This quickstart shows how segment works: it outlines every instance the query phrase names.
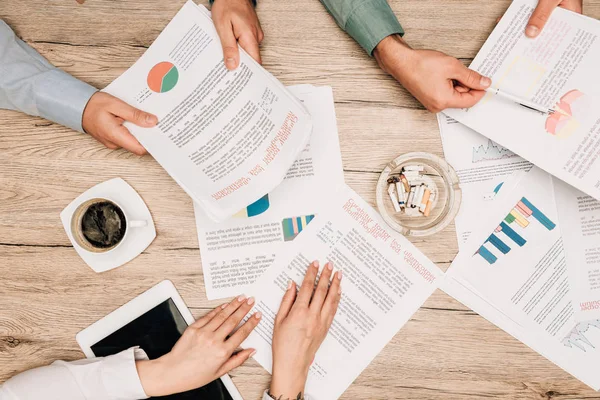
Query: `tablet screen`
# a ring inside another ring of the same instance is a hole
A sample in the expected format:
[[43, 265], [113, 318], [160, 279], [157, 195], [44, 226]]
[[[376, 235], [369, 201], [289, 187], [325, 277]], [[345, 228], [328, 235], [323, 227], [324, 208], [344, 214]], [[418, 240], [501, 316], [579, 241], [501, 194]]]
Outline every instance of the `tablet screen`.
[[[100, 357], [115, 354], [134, 346], [138, 346], [145, 351], [150, 359], [155, 359], [169, 352], [188, 326], [172, 299], [168, 299], [131, 322], [111, 334], [95, 344], [91, 346], [93, 353]], [[233, 400], [222, 381], [218, 379], [201, 388], [180, 394], [162, 397], [164, 399], [182, 400], [195, 399], [206, 399]]]

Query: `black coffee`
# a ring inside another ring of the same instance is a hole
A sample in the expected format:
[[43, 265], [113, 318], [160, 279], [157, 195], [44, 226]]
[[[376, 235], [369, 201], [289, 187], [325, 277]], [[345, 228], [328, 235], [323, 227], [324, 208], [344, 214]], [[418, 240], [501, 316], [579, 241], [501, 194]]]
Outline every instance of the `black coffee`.
[[114, 204], [107, 201], [94, 203], [87, 209], [82, 219], [82, 232], [87, 241], [93, 246], [99, 248], [109, 248], [119, 243], [124, 237], [126, 230], [126, 219], [122, 210]]

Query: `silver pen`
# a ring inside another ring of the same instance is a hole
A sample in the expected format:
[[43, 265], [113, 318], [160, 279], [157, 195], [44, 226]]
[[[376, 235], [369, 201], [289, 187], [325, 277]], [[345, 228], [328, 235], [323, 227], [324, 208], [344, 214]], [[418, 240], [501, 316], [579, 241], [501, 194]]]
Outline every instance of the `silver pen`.
[[534, 103], [526, 99], [520, 98], [516, 96], [506, 92], [502, 91], [499, 89], [489, 87], [491, 88], [486, 89], [486, 92], [499, 96], [512, 101], [522, 106], [533, 110], [538, 111], [544, 114], [553, 114], [556, 110]]

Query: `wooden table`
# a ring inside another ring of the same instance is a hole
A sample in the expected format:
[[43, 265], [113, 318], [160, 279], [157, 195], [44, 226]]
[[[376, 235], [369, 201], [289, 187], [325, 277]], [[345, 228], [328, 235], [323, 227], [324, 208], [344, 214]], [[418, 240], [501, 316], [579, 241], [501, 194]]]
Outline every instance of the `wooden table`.
[[[77, 332], [165, 278], [172, 280], [197, 318], [219, 303], [206, 300], [191, 200], [149, 155], [141, 158], [125, 152], [108, 150], [89, 137], [41, 119], [0, 110], [0, 383], [19, 372], [59, 359], [72, 360], [84, 357], [74, 338]], [[265, 67], [285, 84], [308, 83], [333, 86], [346, 181], [373, 205], [376, 178], [385, 164], [400, 153], [425, 150], [443, 156], [436, 119], [389, 77], [338, 27], [317, 0], [259, 0], [258, 11], [266, 37], [261, 50]], [[344, 394], [345, 399], [454, 399], [471, 398], [522, 399], [600, 399], [599, 395], [541, 356], [445, 294], [438, 290]], [[64, 0], [0, 0], [0, 17], [15, 29], [16, 33], [59, 67], [101, 89], [130, 66], [152, 42], [186, 0], [89, 0], [83, 5]], [[59, 212], [85, 189], [113, 177], [123, 177], [142, 195], [153, 215], [159, 236], [144, 253], [124, 267], [97, 275], [75, 253], [60, 223]], [[507, 0], [395, 0], [390, 2], [407, 31], [406, 39], [415, 47], [441, 50], [469, 63], [511, 1]], [[454, 226], [433, 237], [413, 242], [444, 270], [458, 252]], [[268, 385], [269, 376], [254, 360], [230, 373], [245, 399], [257, 399]], [[600, 18], [600, 0], [586, 0], [585, 14]]]

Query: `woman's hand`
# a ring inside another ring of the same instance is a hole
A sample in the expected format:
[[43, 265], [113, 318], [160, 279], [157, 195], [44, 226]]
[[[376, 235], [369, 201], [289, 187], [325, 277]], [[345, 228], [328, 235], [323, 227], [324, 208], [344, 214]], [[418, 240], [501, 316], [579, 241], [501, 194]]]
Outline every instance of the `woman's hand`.
[[538, 36], [544, 27], [554, 9], [559, 7], [582, 14], [583, 0], [539, 0], [536, 8], [531, 16], [525, 31], [526, 35], [531, 38], [534, 38]]
[[141, 382], [145, 392], [149, 397], [162, 396], [184, 392], [201, 387], [222, 376], [242, 364], [254, 354], [254, 349], [247, 349], [234, 353], [238, 347], [259, 323], [261, 317], [261, 313], [256, 313], [251, 317], [234, 333], [235, 329], [252, 307], [255, 299], [241, 296], [228, 303], [218, 307], [189, 326], [170, 352], [157, 360], [140, 361], [136, 363]]
[[333, 263], [327, 263], [323, 269], [315, 290], [315, 283], [320, 265], [315, 261], [309, 266], [301, 287], [297, 295], [295, 283], [291, 281], [284, 296], [278, 313], [275, 320], [272, 346], [273, 356], [273, 376], [269, 392], [274, 398], [291, 399], [302, 398], [308, 373], [317, 351], [325, 338], [335, 316], [341, 296], [341, 289], [340, 285], [342, 274], [339, 270], [330, 282], [333, 272]]
[[253, 58], [260, 64], [261, 60], [259, 45], [262, 41], [264, 37], [259, 20], [251, 0], [215, 0], [211, 10], [212, 14], [212, 18], [221, 41], [223, 49], [225, 64], [228, 70], [236, 69], [239, 64], [239, 58], [238, 43]]
[[399, 35], [391, 35], [382, 40], [377, 46], [373, 54], [381, 68], [391, 75], [431, 112], [439, 112], [447, 108], [470, 108], [485, 96], [485, 89], [491, 86], [491, 80], [466, 67], [457, 59], [440, 52], [429, 50], [413, 50]]

